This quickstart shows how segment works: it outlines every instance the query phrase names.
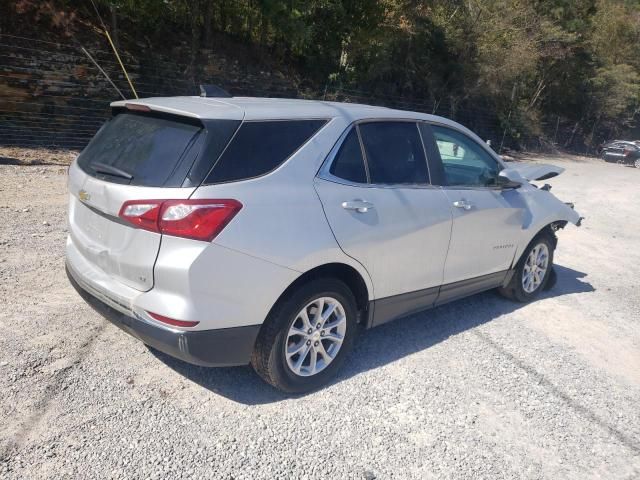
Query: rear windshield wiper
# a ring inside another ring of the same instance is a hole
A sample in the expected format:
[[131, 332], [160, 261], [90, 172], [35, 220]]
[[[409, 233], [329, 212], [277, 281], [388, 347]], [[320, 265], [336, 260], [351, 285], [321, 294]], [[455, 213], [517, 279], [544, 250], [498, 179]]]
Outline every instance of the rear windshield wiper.
[[113, 166], [106, 164], [98, 162], [90, 163], [90, 167], [97, 173], [101, 173], [119, 177], [129, 180], [133, 179], [133, 175], [123, 170]]

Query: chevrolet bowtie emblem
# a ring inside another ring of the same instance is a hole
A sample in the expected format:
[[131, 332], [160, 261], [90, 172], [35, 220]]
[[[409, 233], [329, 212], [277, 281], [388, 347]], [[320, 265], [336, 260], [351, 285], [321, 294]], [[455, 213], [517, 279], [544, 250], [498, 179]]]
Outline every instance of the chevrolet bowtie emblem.
[[86, 201], [90, 200], [91, 197], [89, 193], [84, 190], [80, 190], [78, 194], [80, 200], [82, 201]]

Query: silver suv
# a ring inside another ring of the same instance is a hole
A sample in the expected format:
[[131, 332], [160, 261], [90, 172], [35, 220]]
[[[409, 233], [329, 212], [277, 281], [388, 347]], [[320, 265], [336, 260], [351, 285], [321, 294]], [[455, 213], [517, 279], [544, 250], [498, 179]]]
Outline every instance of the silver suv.
[[457, 123], [436, 116], [362, 105], [285, 99], [173, 97], [113, 102], [113, 115], [69, 168], [70, 207], [66, 262], [69, 279], [85, 300], [120, 328], [154, 348], [196, 365], [219, 366], [251, 364], [261, 377], [284, 392], [304, 392], [318, 387], [332, 378], [350, 351], [357, 331], [494, 287], [516, 301], [530, 301], [553, 282], [552, 264], [557, 229], [581, 220], [572, 207], [556, 199], [548, 190], [528, 183], [558, 174], [562, 169], [543, 165], [508, 166], [474, 134]]

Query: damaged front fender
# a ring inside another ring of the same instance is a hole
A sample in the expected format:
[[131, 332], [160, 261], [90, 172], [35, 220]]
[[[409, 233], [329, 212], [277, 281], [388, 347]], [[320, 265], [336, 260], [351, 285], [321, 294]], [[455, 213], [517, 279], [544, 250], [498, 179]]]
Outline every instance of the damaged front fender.
[[547, 184], [539, 188], [527, 182], [546, 180], [559, 175], [566, 169], [554, 165], [534, 163], [513, 163], [509, 162], [506, 167], [505, 171], [512, 171], [522, 178], [522, 188], [518, 189], [526, 205], [523, 221], [523, 230], [534, 229], [540, 225], [545, 226], [555, 222], [570, 222], [577, 226], [581, 225], [582, 217], [576, 212], [573, 203], [564, 203], [550, 193], [551, 186]]
[[524, 225], [525, 228], [542, 228], [547, 225], [557, 222], [568, 222], [580, 227], [583, 218], [575, 209], [573, 203], [564, 203], [547, 190], [536, 189], [530, 191], [525, 200], [528, 204], [530, 215], [531, 225]]
[[549, 227], [555, 231], [562, 228], [569, 222], [579, 227], [583, 218], [580, 215], [574, 208], [572, 204], [564, 203], [547, 190], [539, 189], [531, 185], [526, 185], [519, 189], [520, 200], [525, 204], [522, 207], [522, 228], [514, 258], [514, 263], [519, 257], [526, 247], [537, 234], [544, 229]]

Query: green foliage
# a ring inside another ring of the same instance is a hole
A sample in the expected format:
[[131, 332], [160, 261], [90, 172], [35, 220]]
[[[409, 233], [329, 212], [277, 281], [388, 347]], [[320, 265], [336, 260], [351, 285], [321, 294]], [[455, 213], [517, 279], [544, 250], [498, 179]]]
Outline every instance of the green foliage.
[[101, 7], [116, 6], [120, 16], [126, 17], [147, 34], [163, 35], [178, 28], [191, 34], [193, 51], [212, 46], [211, 32], [227, 35], [267, 52], [273, 57], [293, 65], [320, 90], [327, 83], [347, 89], [359, 89], [383, 96], [399, 96], [437, 106], [445, 105], [453, 117], [460, 108], [489, 110], [514, 138], [529, 135], [550, 136], [547, 125], [572, 125], [574, 131], [592, 132], [587, 142], [636, 126], [640, 100], [640, 4], [634, 0], [232, 0], [100, 0]]
[[595, 104], [595, 110], [604, 118], [612, 122], [631, 122], [640, 105], [640, 74], [631, 66], [624, 63], [598, 68], [595, 75], [591, 80], [592, 93]]

